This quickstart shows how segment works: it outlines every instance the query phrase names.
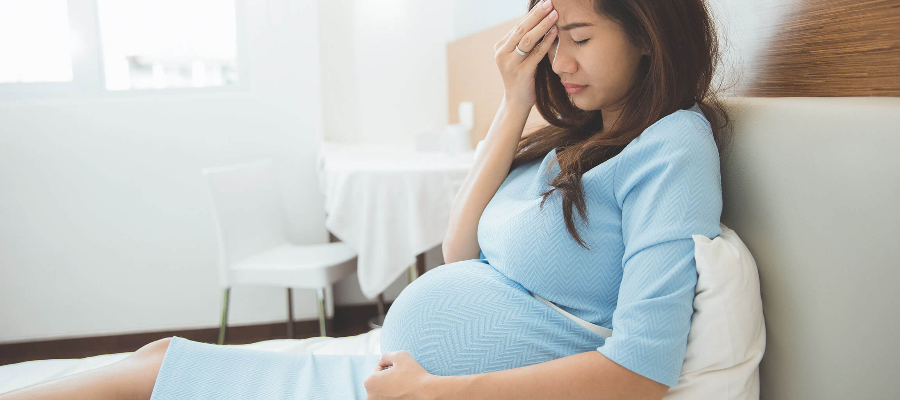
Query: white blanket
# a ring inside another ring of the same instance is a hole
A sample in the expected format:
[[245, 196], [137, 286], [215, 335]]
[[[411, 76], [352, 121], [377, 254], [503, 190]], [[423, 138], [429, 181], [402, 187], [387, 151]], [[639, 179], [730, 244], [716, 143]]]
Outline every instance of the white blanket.
[[[23, 387], [104, 366], [120, 361], [133, 353], [122, 353], [102, 355], [78, 359], [60, 359], [29, 361], [0, 367], [0, 393], [5, 393]], [[328, 337], [316, 337], [304, 339], [287, 339], [271, 340], [242, 345], [229, 345], [267, 351], [290, 353], [339, 354], [357, 355], [380, 354], [380, 338], [381, 328], [363, 334], [347, 337], [334, 338]]]

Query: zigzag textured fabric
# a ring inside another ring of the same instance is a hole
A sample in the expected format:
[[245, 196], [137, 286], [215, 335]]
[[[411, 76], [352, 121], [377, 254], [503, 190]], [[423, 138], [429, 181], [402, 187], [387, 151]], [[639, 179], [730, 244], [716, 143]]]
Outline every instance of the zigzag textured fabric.
[[[554, 192], [540, 208], [541, 196], [559, 170], [553, 149], [542, 159], [518, 167], [509, 174], [482, 214], [477, 233], [482, 257], [443, 265], [431, 270], [404, 289], [388, 310], [381, 334], [381, 352], [407, 350], [428, 372], [438, 375], [462, 375], [517, 368], [589, 351], [597, 351], [620, 365], [646, 377], [675, 387], [684, 360], [697, 276], [692, 235], [719, 236], [722, 204], [718, 151], [708, 122], [696, 104], [690, 109], [676, 111], [653, 124], [619, 154], [582, 175], [588, 214], [586, 222], [576, 215], [576, 228], [589, 249], [581, 248], [565, 229], [560, 192]], [[276, 393], [279, 398], [366, 398], [363, 382], [377, 362], [377, 356], [300, 356], [222, 348], [183, 340], [168, 349], [152, 398], [211, 398], [260, 397], [257, 393]], [[599, 337], [532, 296], [533, 292], [581, 319], [614, 330], [610, 338]]]
[[334, 355], [292, 354], [201, 343], [178, 337], [172, 338], [162, 364], [150, 399], [361, 399], [366, 399], [364, 381], [379, 359], [378, 355]]
[[[515, 368], [594, 350], [632, 371], [671, 387], [676, 385], [684, 359], [697, 277], [692, 234], [702, 234], [712, 239], [720, 234], [722, 199], [718, 151], [708, 122], [696, 102], [691, 109], [676, 111], [653, 124], [614, 157], [586, 172], [582, 177], [587, 209], [587, 224], [576, 215], [576, 228], [589, 249], [579, 246], [565, 228], [560, 191], [555, 191], [540, 208], [541, 193], [552, 188], [548, 183], [560, 172], [553, 149], [541, 160], [517, 167], [503, 182], [481, 216], [477, 231], [482, 258], [442, 265], [426, 273], [402, 291], [387, 313], [381, 337], [381, 351], [407, 350], [430, 373], [440, 375], [470, 374]], [[593, 324], [613, 329], [612, 337], [604, 340], [531, 296], [532, 292], [576, 316]]]

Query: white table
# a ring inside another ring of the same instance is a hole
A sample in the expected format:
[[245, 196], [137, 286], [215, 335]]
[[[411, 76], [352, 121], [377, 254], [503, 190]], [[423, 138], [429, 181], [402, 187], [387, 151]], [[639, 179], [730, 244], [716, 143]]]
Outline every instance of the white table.
[[441, 152], [417, 152], [411, 146], [366, 144], [362, 145], [323, 143], [318, 154], [317, 166], [320, 188], [325, 198], [326, 227], [333, 235], [354, 248], [358, 254], [357, 270], [361, 292], [371, 300], [380, 294], [426, 251], [440, 244], [447, 230], [452, 202], [474, 162], [474, 151], [451, 156]]

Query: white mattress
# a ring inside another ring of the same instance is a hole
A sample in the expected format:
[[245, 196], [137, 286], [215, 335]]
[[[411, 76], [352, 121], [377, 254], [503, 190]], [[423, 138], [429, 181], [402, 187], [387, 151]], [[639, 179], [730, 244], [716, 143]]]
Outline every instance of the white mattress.
[[[60, 359], [29, 361], [0, 367], [0, 394], [24, 387], [111, 364], [126, 358], [131, 352], [102, 355], [78, 359]], [[328, 337], [316, 337], [304, 339], [284, 339], [264, 341], [250, 344], [229, 346], [243, 347], [268, 351], [288, 353], [345, 354], [355, 355], [380, 354], [380, 336], [381, 328], [360, 335], [336, 338]]]

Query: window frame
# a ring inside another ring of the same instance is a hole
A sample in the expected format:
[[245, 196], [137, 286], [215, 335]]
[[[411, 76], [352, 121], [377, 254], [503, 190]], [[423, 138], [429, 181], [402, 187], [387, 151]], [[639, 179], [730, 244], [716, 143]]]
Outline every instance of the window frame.
[[98, 4], [97, 0], [67, 0], [70, 39], [80, 46], [80, 51], [71, 53], [72, 71], [73, 80], [65, 82], [18, 82], [0, 83], [0, 102], [76, 98], [125, 98], [149, 96], [245, 92], [249, 89], [245, 37], [246, 22], [243, 17], [245, 9], [245, 0], [231, 0], [235, 3], [236, 55], [238, 79], [236, 84], [225, 86], [114, 90], [107, 90], [105, 82], [105, 68], [103, 60], [104, 55], [101, 43]]

